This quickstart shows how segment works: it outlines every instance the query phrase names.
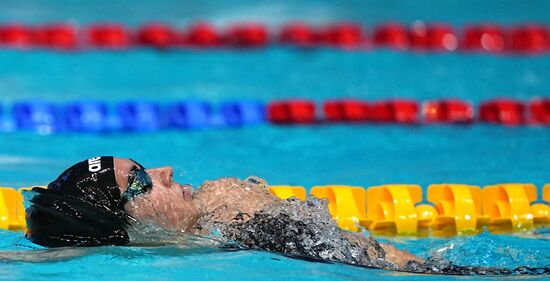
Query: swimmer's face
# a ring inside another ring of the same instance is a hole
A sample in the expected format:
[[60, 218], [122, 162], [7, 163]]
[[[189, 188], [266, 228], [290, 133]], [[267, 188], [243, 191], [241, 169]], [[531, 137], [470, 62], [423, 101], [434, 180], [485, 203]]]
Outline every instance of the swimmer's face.
[[[152, 188], [145, 188], [146, 191], [135, 196], [128, 201], [124, 206], [125, 210], [133, 217], [140, 222], [147, 223], [153, 223], [170, 230], [177, 230], [190, 231], [192, 227], [196, 222], [198, 218], [198, 211], [192, 200], [193, 188], [189, 185], [182, 185], [173, 181], [173, 171], [172, 167], [158, 167], [160, 168], [145, 169], [146, 174], [150, 177], [152, 184]], [[116, 181], [122, 194], [127, 191], [129, 184], [134, 180], [135, 172], [131, 170], [141, 169], [140, 165], [130, 159], [114, 158], [114, 165]]]

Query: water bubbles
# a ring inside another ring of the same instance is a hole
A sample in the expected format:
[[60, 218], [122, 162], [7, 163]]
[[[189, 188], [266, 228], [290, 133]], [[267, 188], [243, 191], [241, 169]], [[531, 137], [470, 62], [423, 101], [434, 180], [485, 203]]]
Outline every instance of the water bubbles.
[[[441, 258], [451, 261], [455, 265], [483, 267], [491, 266], [495, 266], [500, 268], [511, 269], [522, 266], [535, 267], [548, 267], [547, 262], [550, 256], [547, 250], [550, 242], [544, 239], [544, 234], [541, 235], [529, 234], [530, 239], [518, 235], [516, 236], [499, 234], [498, 235], [485, 232], [475, 236], [459, 236], [448, 239], [431, 238], [427, 239], [410, 240], [406, 243], [402, 245], [419, 256]], [[397, 240], [391, 239], [392, 243]]]
[[220, 246], [220, 241], [213, 236], [203, 236], [191, 234], [181, 230], [168, 230], [160, 226], [152, 224], [145, 224], [136, 222], [127, 230], [130, 237], [130, 244], [136, 246], [155, 246], [176, 245], [180, 248], [216, 248]]

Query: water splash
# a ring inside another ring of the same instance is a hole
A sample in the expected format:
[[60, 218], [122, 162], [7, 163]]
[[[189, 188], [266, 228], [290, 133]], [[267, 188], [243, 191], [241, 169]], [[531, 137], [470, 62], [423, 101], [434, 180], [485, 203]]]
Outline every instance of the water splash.
[[492, 266], [510, 269], [523, 266], [532, 267], [550, 267], [550, 242], [547, 237], [547, 230], [541, 229], [536, 232], [528, 234], [498, 235], [485, 232], [475, 236], [459, 236], [445, 239], [439, 238], [404, 239], [396, 238], [386, 238], [385, 240], [424, 258], [433, 257], [448, 260], [457, 265], [472, 266]]
[[153, 247], [158, 246], [176, 245], [179, 248], [184, 249], [207, 248], [218, 248], [222, 243], [214, 237], [204, 236], [188, 233], [182, 231], [168, 230], [159, 226], [151, 224], [142, 224], [135, 221], [128, 230], [128, 233], [130, 237], [130, 245], [137, 246]]
[[221, 233], [230, 240], [245, 248], [265, 250], [292, 256], [326, 260], [383, 268], [390, 266], [384, 260], [384, 253], [379, 243], [369, 237], [360, 237], [340, 229], [329, 214], [326, 200], [319, 200], [312, 197], [303, 202], [296, 198], [279, 201], [258, 212], [249, 221], [217, 226]]

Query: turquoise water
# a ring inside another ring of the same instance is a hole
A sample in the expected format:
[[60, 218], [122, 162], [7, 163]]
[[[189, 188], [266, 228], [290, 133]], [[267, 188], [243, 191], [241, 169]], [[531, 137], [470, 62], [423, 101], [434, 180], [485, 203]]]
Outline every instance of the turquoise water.
[[38, 23], [63, 19], [72, 19], [85, 23], [99, 21], [115, 21], [133, 25], [141, 24], [145, 20], [157, 19], [176, 24], [182, 24], [199, 19], [208, 20], [217, 24], [246, 20], [256, 20], [275, 25], [293, 19], [300, 19], [315, 23], [323, 23], [340, 20], [348, 20], [370, 24], [388, 20], [410, 22], [417, 19], [446, 22], [457, 24], [488, 21], [501, 23], [546, 22], [550, 21], [546, 12], [550, 6], [549, 2], [542, 0], [519, 1], [509, 0], [490, 0], [481, 2], [474, 0], [442, 0], [427, 5], [421, 0], [349, 0], [337, 1], [321, 0], [299, 1], [284, 0], [280, 1], [255, 0], [245, 0], [225, 1], [207, 0], [198, 2], [170, 0], [161, 1], [149, 0], [134, 1], [120, 0], [73, 1], [69, 0], [4, 0], [0, 20], [8, 21], [13, 20]]
[[[455, 182], [481, 185], [504, 182], [531, 182], [540, 187], [549, 182], [550, 150], [550, 129], [541, 127], [514, 128], [477, 124], [472, 126], [322, 125], [289, 127], [264, 125], [235, 129], [214, 129], [194, 131], [168, 131], [146, 134], [120, 134], [106, 135], [66, 134], [42, 136], [30, 132], [0, 133], [0, 185], [17, 187], [47, 183], [72, 163], [92, 156], [111, 154], [136, 159], [147, 167], [174, 165], [176, 179], [196, 186], [205, 180], [223, 176], [259, 175], [272, 184], [296, 184], [308, 187], [318, 184], [345, 184], [366, 186], [389, 183], [416, 183], [425, 187], [430, 183]], [[95, 99], [112, 102], [133, 99], [142, 99], [167, 102], [185, 98], [200, 98], [214, 102], [236, 98], [252, 98], [264, 101], [293, 97], [309, 98], [319, 102], [328, 98], [353, 97], [371, 100], [400, 97], [422, 100], [449, 97], [457, 97], [475, 102], [503, 96], [527, 100], [533, 97], [550, 95], [550, 56], [533, 57], [453, 54], [420, 54], [383, 51], [369, 52], [344, 52], [326, 49], [309, 52], [280, 48], [254, 51], [160, 52], [149, 50], [110, 52], [61, 53], [41, 51], [24, 52], [0, 50], [0, 105], [7, 106], [16, 100], [37, 98], [60, 102], [81, 99]], [[0, 279], [112, 279], [131, 278], [161, 280], [185, 277], [216, 280], [282, 280], [400, 280], [421, 279], [444, 280], [440, 277], [396, 273], [337, 264], [310, 262], [254, 251], [224, 252], [214, 249], [165, 247], [147, 248], [109, 247], [73, 250], [37, 250], [18, 233], [1, 231], [0, 236]], [[144, 1], [130, 6], [128, 1], [58, 1], [3, 1], [0, 21], [14, 20], [33, 23], [71, 19], [84, 23], [100, 20], [114, 20], [132, 25], [151, 19], [166, 18], [167, 22], [182, 25], [196, 18], [210, 19], [219, 24], [251, 18], [273, 25], [296, 18], [318, 23], [347, 19], [369, 24], [391, 19], [409, 22], [417, 18], [461, 24], [488, 20], [505, 24], [532, 21], [550, 23], [546, 13], [550, 5], [547, 1], [512, 1], [443, 1], [424, 7], [420, 1], [352, 1], [346, 2], [310, 1], [302, 3], [238, 1], [227, 5], [209, 1], [196, 4]], [[442, 255], [461, 265], [521, 266], [550, 266], [549, 232], [544, 230], [518, 235], [483, 235], [445, 239], [388, 239], [420, 256]]]
[[[171, 131], [149, 134], [80, 135], [76, 134], [63, 134], [44, 137], [30, 132], [2, 134], [1, 184], [18, 186], [47, 183], [65, 167], [87, 156], [111, 154], [135, 158], [146, 166], [173, 165], [176, 169], [176, 178], [195, 185], [213, 177], [259, 175], [274, 184], [298, 184], [307, 186], [332, 183], [368, 185], [396, 182], [426, 184], [440, 182], [461, 182], [481, 185], [509, 181], [532, 182], [540, 186], [548, 181], [550, 131], [543, 127], [507, 127], [478, 124], [470, 126], [442, 125], [409, 126], [371, 125], [321, 125], [292, 127], [264, 125], [235, 129], [211, 129], [200, 131]], [[456, 97], [475, 102], [505, 96], [526, 100], [536, 96], [549, 96], [550, 74], [546, 69], [550, 62], [550, 56], [522, 57], [452, 54], [427, 55], [389, 52], [350, 53], [328, 50], [306, 52], [284, 49], [269, 49], [264, 51], [242, 52], [227, 51], [213, 52], [179, 52], [165, 53], [148, 50], [139, 50], [121, 53], [89, 52], [77, 54], [1, 51], [0, 85], [4, 103], [8, 105], [15, 100], [38, 98], [59, 102], [82, 99], [96, 99], [114, 102], [130, 99], [142, 99], [166, 102], [187, 98], [200, 98], [214, 102], [235, 98], [252, 98], [264, 101], [293, 97], [309, 98], [319, 102], [330, 98], [351, 97], [374, 100], [392, 97], [404, 97], [419, 100]]]
[[[209, 248], [180, 248], [172, 246], [158, 247], [108, 247], [65, 249], [30, 249], [31, 245], [18, 234], [0, 231], [0, 280], [76, 280], [94, 280], [98, 278], [109, 280], [115, 280], [135, 278], [137, 280], [163, 280], [181, 278], [192, 278], [200, 280], [373, 280], [450, 280], [454, 279], [489, 280], [497, 280], [499, 277], [461, 276], [438, 276], [403, 273], [357, 267], [343, 264], [314, 262], [290, 258], [271, 253], [252, 251], [238, 251], [226, 252]], [[462, 237], [450, 239], [414, 239], [403, 240], [389, 239], [400, 247], [407, 249], [424, 257], [437, 255], [442, 256], [456, 263], [483, 266], [498, 266], [512, 268], [519, 266], [548, 266], [548, 245], [549, 231], [535, 233], [529, 233], [527, 237], [521, 238], [513, 236], [483, 234], [472, 237]], [[532, 276], [527, 280], [547, 280], [547, 277]], [[511, 277], [502, 277], [504, 281]]]

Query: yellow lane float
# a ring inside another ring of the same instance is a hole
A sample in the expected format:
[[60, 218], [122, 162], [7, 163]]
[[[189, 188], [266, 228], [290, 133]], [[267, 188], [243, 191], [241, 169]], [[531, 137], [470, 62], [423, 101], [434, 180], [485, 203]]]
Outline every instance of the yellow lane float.
[[484, 187], [482, 191], [483, 201], [483, 206], [484, 214], [489, 217], [489, 222], [488, 226], [490, 230], [497, 232], [515, 230], [530, 230], [533, 226], [533, 215], [529, 204], [537, 199], [537, 193], [536, 186], [532, 184], [526, 184], [510, 183], [508, 184], [490, 185]]
[[418, 217], [417, 219], [418, 225], [417, 235], [422, 236], [428, 235], [431, 230], [431, 227], [434, 221], [438, 217], [438, 213], [434, 206], [424, 203], [417, 203], [415, 207], [416, 212]]
[[318, 198], [324, 198], [328, 199], [329, 210], [333, 218], [341, 228], [351, 231], [359, 231], [359, 225], [366, 226], [365, 217], [365, 204], [366, 200], [365, 189], [362, 187], [338, 185], [328, 185], [324, 186], [315, 186], [311, 188], [310, 194]]
[[367, 219], [372, 221], [370, 228], [374, 233], [407, 235], [417, 233], [418, 225], [418, 216], [415, 204], [422, 200], [422, 194], [420, 186], [416, 185], [384, 185], [371, 187], [367, 189]]
[[433, 231], [440, 232], [440, 234], [448, 233], [449, 234], [462, 234], [475, 233], [488, 221], [482, 215], [481, 191], [479, 186], [459, 184], [433, 184], [428, 186], [427, 195], [428, 201], [434, 204], [437, 214], [431, 225]]
[[17, 231], [23, 230], [26, 228], [25, 219], [25, 214], [23, 206], [23, 200], [21, 194], [16, 191], [15, 189], [6, 187], [0, 187], [0, 229], [3, 229]]
[[274, 195], [282, 199], [287, 199], [291, 197], [296, 197], [302, 201], [306, 199], [306, 191], [304, 187], [300, 186], [279, 185], [277, 186], [269, 186], [269, 191]]
[[542, 199], [544, 201], [539, 201], [532, 203], [530, 208], [532, 213], [534, 217], [533, 218], [535, 226], [545, 226], [550, 225], [550, 184], [546, 184], [543, 188]]

